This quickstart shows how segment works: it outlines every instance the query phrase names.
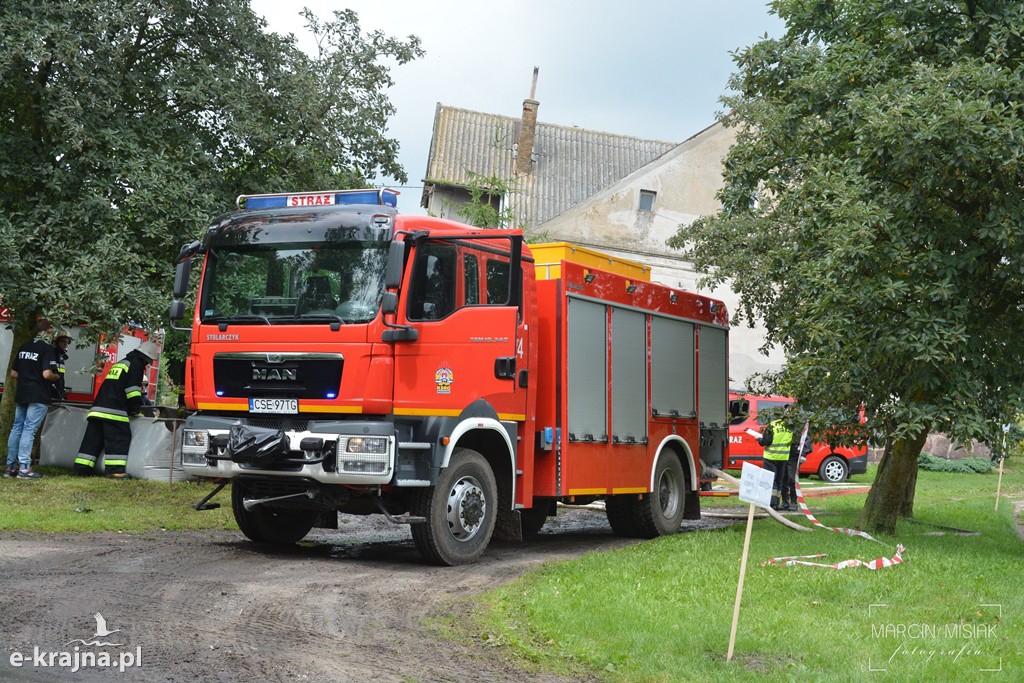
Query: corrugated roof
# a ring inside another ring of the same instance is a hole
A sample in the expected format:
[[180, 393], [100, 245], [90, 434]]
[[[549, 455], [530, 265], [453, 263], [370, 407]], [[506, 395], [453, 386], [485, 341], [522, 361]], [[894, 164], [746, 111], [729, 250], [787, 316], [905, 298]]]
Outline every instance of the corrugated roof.
[[593, 195], [675, 147], [677, 143], [646, 139], [542, 122], [537, 123], [531, 173], [516, 178], [514, 171], [515, 148], [520, 118], [489, 114], [446, 106], [438, 103], [425, 182], [466, 187], [470, 180], [470, 173], [512, 180], [514, 189], [507, 199], [514, 208], [517, 222], [529, 227], [537, 226]]

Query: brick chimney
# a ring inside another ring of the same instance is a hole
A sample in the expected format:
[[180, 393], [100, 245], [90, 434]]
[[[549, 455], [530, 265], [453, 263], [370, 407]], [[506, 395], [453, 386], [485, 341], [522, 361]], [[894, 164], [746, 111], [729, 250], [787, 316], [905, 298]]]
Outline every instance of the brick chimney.
[[537, 120], [537, 111], [540, 103], [535, 99], [536, 87], [538, 77], [539, 67], [534, 67], [530, 97], [523, 102], [523, 111], [517, 144], [517, 154], [515, 164], [515, 173], [519, 175], [531, 173], [532, 168], [531, 159], [533, 151]]

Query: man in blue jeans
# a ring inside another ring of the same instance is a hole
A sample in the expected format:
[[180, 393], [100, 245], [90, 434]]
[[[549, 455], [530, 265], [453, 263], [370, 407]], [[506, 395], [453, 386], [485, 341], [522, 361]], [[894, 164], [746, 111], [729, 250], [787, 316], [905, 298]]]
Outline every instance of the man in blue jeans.
[[36, 432], [45, 417], [52, 398], [51, 384], [59, 378], [54, 347], [41, 337], [51, 326], [47, 320], [38, 320], [35, 327], [36, 338], [22, 345], [15, 360], [10, 375], [18, 380], [15, 396], [16, 407], [14, 421], [7, 445], [7, 476], [22, 479], [36, 479], [43, 476], [31, 469], [31, 454]]

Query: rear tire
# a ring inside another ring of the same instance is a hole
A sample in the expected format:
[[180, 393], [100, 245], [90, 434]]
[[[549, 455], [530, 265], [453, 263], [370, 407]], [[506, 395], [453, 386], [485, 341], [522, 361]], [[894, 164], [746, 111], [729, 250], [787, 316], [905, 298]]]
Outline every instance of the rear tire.
[[[606, 499], [606, 514], [613, 531], [618, 536], [648, 539], [676, 533], [680, 527], [686, 511], [687, 491], [686, 476], [679, 458], [675, 452], [666, 449], [659, 457], [655, 471], [654, 492], [641, 495], [623, 495], [611, 496]], [[699, 501], [696, 514], [699, 519]]]
[[244, 483], [236, 481], [232, 483], [232, 508], [235, 520], [243, 534], [253, 542], [280, 545], [292, 545], [303, 539], [313, 527], [319, 517], [319, 512], [315, 510], [280, 508], [258, 505], [249, 510], [245, 509], [243, 502], [248, 495], [248, 490]]
[[425, 517], [427, 522], [411, 525], [412, 535], [416, 547], [427, 560], [438, 565], [451, 566], [473, 563], [483, 554], [494, 531], [497, 513], [498, 496], [495, 477], [486, 459], [476, 451], [458, 447], [452, 455], [449, 466], [441, 470], [436, 486], [418, 490], [412, 498], [411, 514]]
[[818, 474], [821, 480], [830, 483], [842, 483], [848, 478], [849, 472], [849, 467], [846, 461], [840, 456], [832, 455], [823, 460], [819, 467]]
[[644, 495], [637, 503], [636, 520], [638, 535], [644, 538], [652, 538], [676, 533], [680, 529], [684, 513], [687, 491], [685, 474], [679, 459], [675, 452], [665, 449], [660, 455], [655, 469], [654, 490], [649, 494]]
[[630, 538], [639, 536], [635, 521], [635, 510], [636, 496], [630, 495], [620, 495], [616, 496], [610, 496], [605, 499], [606, 514], [614, 535]]

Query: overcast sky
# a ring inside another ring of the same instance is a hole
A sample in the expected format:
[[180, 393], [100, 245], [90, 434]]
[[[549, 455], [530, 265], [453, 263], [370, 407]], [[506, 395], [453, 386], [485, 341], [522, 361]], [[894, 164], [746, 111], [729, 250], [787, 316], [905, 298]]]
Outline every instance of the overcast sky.
[[389, 94], [397, 109], [388, 130], [401, 144], [399, 159], [409, 177], [408, 186], [401, 187], [400, 210], [407, 213], [424, 213], [418, 206], [437, 103], [494, 114], [518, 116], [530, 90], [533, 67], [540, 67], [536, 95], [539, 121], [679, 143], [714, 122], [729, 74], [735, 70], [729, 52], [757, 41], [763, 34], [781, 35], [782, 21], [768, 13], [766, 0], [637, 0], [630, 2], [607, 0], [517, 0], [501, 3], [478, 0], [310, 0], [293, 4], [290, 0], [250, 0], [254, 11], [267, 19], [271, 31], [296, 34], [302, 47], [311, 47], [298, 8], [308, 5], [321, 19], [332, 18], [333, 10], [346, 7], [356, 10], [363, 31], [378, 29], [393, 37], [420, 36], [426, 56], [391, 71], [395, 84]]

